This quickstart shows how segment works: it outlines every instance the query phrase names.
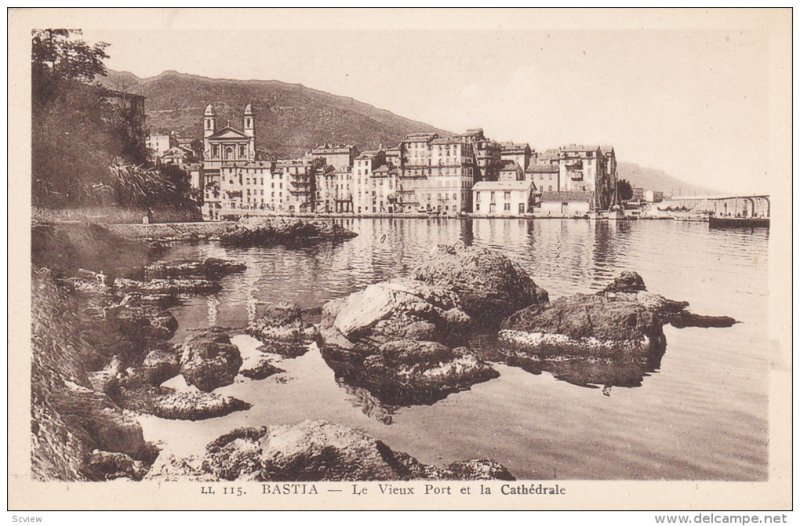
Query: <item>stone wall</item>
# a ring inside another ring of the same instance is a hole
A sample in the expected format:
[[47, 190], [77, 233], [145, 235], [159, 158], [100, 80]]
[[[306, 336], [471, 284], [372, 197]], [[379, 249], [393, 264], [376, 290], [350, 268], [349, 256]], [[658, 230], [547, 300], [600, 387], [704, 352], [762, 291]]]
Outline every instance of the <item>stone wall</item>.
[[[142, 223], [149, 210], [145, 208], [108, 206], [104, 207], [87, 207], [55, 209], [32, 207], [32, 220], [40, 222], [86, 222], [106, 224], [127, 224]], [[202, 215], [199, 208], [156, 207], [152, 209], [151, 223], [173, 223], [202, 221]]]

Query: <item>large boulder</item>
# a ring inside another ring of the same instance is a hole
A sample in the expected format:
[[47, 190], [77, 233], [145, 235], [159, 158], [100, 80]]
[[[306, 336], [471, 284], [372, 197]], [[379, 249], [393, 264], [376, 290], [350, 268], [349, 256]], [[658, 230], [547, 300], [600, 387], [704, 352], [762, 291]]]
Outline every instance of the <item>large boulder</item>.
[[414, 279], [448, 290], [456, 294], [461, 308], [471, 316], [480, 322], [496, 326], [504, 317], [529, 305], [547, 303], [549, 294], [534, 282], [522, 267], [498, 251], [460, 244], [455, 245], [440, 245], [433, 249], [425, 261], [414, 270]]
[[262, 303], [257, 305], [255, 320], [250, 323], [246, 332], [260, 340], [265, 345], [260, 349], [264, 352], [279, 354], [286, 357], [295, 357], [305, 354], [309, 345], [318, 339], [318, 329], [313, 325], [303, 320], [301, 309], [297, 305], [287, 302], [278, 303]]
[[349, 239], [358, 235], [336, 223], [320, 221], [304, 221], [297, 219], [257, 217], [241, 218], [234, 227], [220, 235], [220, 243], [224, 245], [244, 246], [253, 245], [296, 244], [304, 244], [330, 240], [340, 240]]
[[232, 384], [242, 364], [242, 359], [238, 348], [230, 342], [230, 338], [226, 331], [217, 327], [213, 327], [203, 332], [189, 337], [182, 346], [181, 363], [180, 371], [188, 384], [196, 386], [200, 390], [209, 392], [219, 387]]
[[299, 424], [237, 429], [209, 443], [202, 464], [203, 471], [225, 480], [294, 481], [363, 481], [378, 480], [447, 479], [471, 480], [497, 478], [513, 481], [513, 476], [496, 462], [484, 459], [456, 463], [444, 467], [426, 466], [407, 454], [394, 451], [384, 443], [360, 431], [325, 421], [304, 421]]
[[514, 313], [503, 321], [498, 335], [499, 349], [511, 364], [519, 365], [531, 370], [550, 370], [556, 375], [578, 384], [602, 383], [609, 385], [638, 385], [645, 374], [657, 368], [666, 347], [663, 325], [670, 323], [678, 327], [693, 325], [726, 327], [736, 322], [730, 317], [697, 316], [687, 311], [688, 302], [670, 300], [647, 291], [643, 279], [635, 272], [625, 271], [608, 286], [596, 294], [578, 294], [560, 298], [546, 305], [535, 304]]
[[474, 324], [471, 317], [458, 307], [458, 297], [448, 290], [411, 280], [392, 280], [372, 285], [345, 298], [327, 303], [323, 308], [320, 332], [322, 341], [321, 350], [323, 357], [341, 381], [353, 386], [363, 387], [385, 404], [432, 403], [454, 392], [469, 388], [472, 384], [488, 380], [498, 375], [491, 367], [476, 357], [467, 347], [450, 348], [464, 342]]

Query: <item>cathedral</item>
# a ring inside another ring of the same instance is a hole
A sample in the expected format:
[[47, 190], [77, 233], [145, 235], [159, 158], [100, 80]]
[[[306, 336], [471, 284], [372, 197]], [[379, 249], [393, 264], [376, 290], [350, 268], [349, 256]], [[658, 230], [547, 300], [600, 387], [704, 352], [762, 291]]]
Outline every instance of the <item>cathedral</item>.
[[216, 115], [212, 105], [207, 106], [203, 115], [203, 141], [204, 157], [202, 167], [202, 176], [204, 191], [203, 214], [208, 219], [219, 219], [220, 210], [245, 208], [260, 209], [278, 209], [282, 207], [284, 199], [283, 174], [279, 173], [273, 174], [274, 163], [266, 159], [262, 152], [256, 150], [255, 137], [255, 115], [251, 105], [247, 103], [243, 117], [243, 129], [239, 130], [229, 125], [217, 130]]
[[252, 161], [256, 160], [255, 137], [255, 117], [251, 105], [247, 105], [244, 112], [243, 125], [243, 132], [228, 125], [219, 130], [216, 129], [216, 117], [213, 107], [209, 104], [206, 108], [204, 114], [204, 159], [210, 162], [241, 161]]

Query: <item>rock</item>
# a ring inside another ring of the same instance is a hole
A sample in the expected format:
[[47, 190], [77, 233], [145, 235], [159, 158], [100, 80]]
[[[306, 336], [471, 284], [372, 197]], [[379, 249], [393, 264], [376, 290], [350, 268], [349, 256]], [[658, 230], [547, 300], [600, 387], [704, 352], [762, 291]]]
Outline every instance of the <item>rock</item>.
[[153, 480], [174, 482], [179, 481], [215, 481], [219, 479], [208, 473], [203, 471], [200, 458], [194, 456], [186, 457], [178, 457], [174, 455], [167, 455], [161, 454], [155, 461], [146, 475], [144, 480]]
[[132, 417], [122, 412], [118, 406], [106, 395], [78, 385], [70, 383], [67, 387], [54, 393], [52, 402], [64, 421], [84, 442], [90, 450], [98, 449], [106, 451], [124, 453], [135, 459], [142, 459], [148, 457], [150, 449], [144, 440], [141, 425]]
[[626, 270], [621, 272], [619, 276], [614, 279], [611, 284], [610, 284], [603, 289], [603, 292], [635, 292], [647, 290], [646, 289], [643, 278], [638, 273], [628, 270]]
[[188, 384], [196, 386], [200, 390], [208, 392], [222, 386], [232, 384], [242, 364], [242, 359], [238, 348], [230, 342], [230, 337], [223, 329], [213, 327], [204, 332], [189, 337], [182, 346], [181, 363], [180, 371]]
[[738, 322], [734, 318], [726, 316], [712, 316], [695, 314], [685, 310], [674, 314], [670, 318], [670, 324], [677, 328], [695, 327], [708, 328], [723, 328], [730, 327]]
[[147, 281], [143, 281], [121, 278], [114, 279], [114, 286], [117, 291], [124, 293], [128, 293], [133, 292], [145, 294], [160, 294], [164, 295], [187, 294], [212, 294], [220, 291], [222, 287], [218, 282], [202, 279], [154, 279]]
[[169, 419], [194, 421], [224, 416], [234, 412], [249, 409], [251, 405], [233, 397], [199, 391], [179, 392], [165, 387], [141, 386], [136, 388], [122, 388], [116, 396], [119, 405], [126, 409]]
[[455, 294], [434, 286], [410, 280], [393, 280], [372, 285], [343, 299], [330, 302], [324, 305], [320, 327], [322, 356], [340, 380], [350, 385], [364, 388], [385, 404], [433, 403], [456, 391], [467, 389], [474, 383], [488, 380], [499, 375], [492, 368], [479, 359], [466, 347], [451, 349], [448, 345], [465, 342], [473, 325], [471, 317], [457, 307], [458, 299]]
[[534, 371], [549, 370], [571, 382], [583, 385], [601, 383], [605, 385], [637, 386], [645, 374], [658, 368], [666, 346], [663, 325], [671, 322], [677, 327], [692, 323], [708, 326], [729, 326], [736, 321], [727, 317], [705, 317], [686, 312], [687, 302], [670, 300], [647, 291], [643, 279], [635, 272], [625, 271], [608, 286], [596, 294], [578, 294], [558, 299], [547, 305], [532, 305], [513, 314], [502, 322], [498, 338], [500, 351], [510, 363]]
[[304, 354], [308, 350], [308, 345], [316, 341], [319, 337], [317, 328], [313, 325], [304, 321], [302, 317], [302, 311], [298, 306], [287, 302], [280, 303], [263, 303], [258, 305], [256, 319], [249, 324], [246, 332], [262, 341], [265, 345], [261, 351], [276, 353], [288, 357], [295, 357]]
[[373, 438], [361, 431], [324, 421], [305, 421], [294, 425], [280, 425], [257, 428], [240, 428], [220, 437], [207, 445], [202, 465], [204, 471], [225, 480], [292, 481], [355, 481], [433, 479], [447, 478], [458, 479], [486, 479], [496, 475], [505, 480], [514, 479], [502, 466], [486, 459], [453, 464], [444, 468], [426, 466], [407, 454], [395, 452], [384, 443]]
[[171, 348], [155, 349], [149, 352], [142, 362], [141, 366], [132, 368], [128, 370], [129, 381], [122, 385], [132, 386], [146, 384], [157, 386], [180, 373], [180, 358], [177, 352]]
[[248, 364], [240, 369], [239, 373], [244, 376], [256, 380], [261, 380], [278, 373], [284, 372], [284, 370], [273, 365], [269, 358], [265, 357], [261, 357], [260, 359], [251, 364]]
[[358, 235], [338, 224], [319, 221], [303, 221], [295, 219], [269, 218], [261, 217], [240, 218], [234, 228], [220, 235], [220, 244], [225, 245], [245, 246], [252, 245], [296, 244], [312, 243], [329, 240], [342, 240], [349, 239]]
[[89, 459], [85, 468], [88, 477], [92, 480], [113, 480], [121, 478], [126, 478], [138, 481], [142, 479], [150, 467], [143, 462], [135, 460], [126, 454], [95, 450]]
[[484, 248], [455, 244], [457, 245], [440, 245], [433, 250], [430, 255], [414, 272], [414, 279], [451, 291], [457, 295], [461, 309], [480, 322], [495, 326], [504, 318], [510, 314], [529, 305], [548, 302], [548, 293], [534, 283], [522, 267], [515, 263], [502, 253]]
[[162, 261], [154, 263], [145, 267], [145, 279], [166, 278], [197, 277], [205, 277], [211, 279], [217, 279], [226, 275], [246, 270], [246, 265], [233, 261], [216, 258], [208, 258], [201, 262], [193, 261]]
[[657, 311], [627, 297], [578, 294], [560, 298], [542, 310], [538, 305], [514, 313], [502, 323], [499, 339], [503, 342], [536, 349], [537, 354], [568, 354], [606, 356], [610, 355], [648, 353], [652, 346], [659, 346], [663, 339], [662, 318]]
[[426, 478], [448, 480], [496, 480], [513, 481], [517, 479], [502, 465], [496, 461], [491, 459], [472, 459], [474, 460], [458, 461], [454, 462], [443, 468], [432, 466], [426, 466]]

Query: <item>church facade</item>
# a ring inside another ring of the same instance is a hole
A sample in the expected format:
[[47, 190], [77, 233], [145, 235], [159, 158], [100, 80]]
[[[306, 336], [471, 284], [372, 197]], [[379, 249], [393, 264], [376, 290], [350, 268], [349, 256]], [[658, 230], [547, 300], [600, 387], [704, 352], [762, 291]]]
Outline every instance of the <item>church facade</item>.
[[203, 191], [204, 197], [203, 213], [206, 219], [218, 220], [222, 210], [246, 208], [268, 210], [282, 210], [284, 201], [284, 175], [282, 170], [275, 170], [277, 164], [267, 159], [257, 151], [255, 140], [255, 115], [249, 103], [244, 110], [242, 131], [228, 124], [220, 129], [217, 128], [216, 114], [212, 105], [206, 107], [203, 117], [203, 142], [204, 156], [202, 168]]

